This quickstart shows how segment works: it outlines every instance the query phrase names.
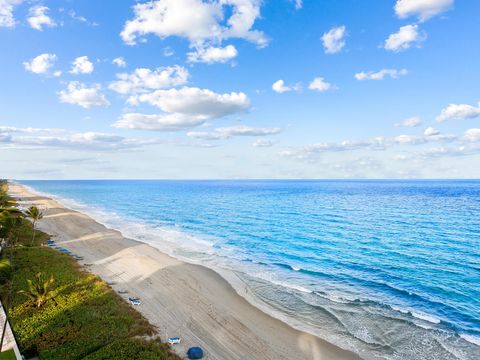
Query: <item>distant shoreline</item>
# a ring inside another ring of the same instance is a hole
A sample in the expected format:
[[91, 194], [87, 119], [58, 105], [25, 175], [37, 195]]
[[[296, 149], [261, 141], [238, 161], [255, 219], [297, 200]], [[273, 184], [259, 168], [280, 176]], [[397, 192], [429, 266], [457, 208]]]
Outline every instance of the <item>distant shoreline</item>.
[[39, 225], [40, 229], [52, 235], [53, 239], [68, 249], [84, 258], [83, 264], [90, 264], [87, 269], [111, 284], [115, 290], [127, 289], [131, 295], [138, 296], [143, 303], [137, 308], [150, 322], [158, 327], [160, 336], [182, 336], [183, 344], [173, 347], [182, 356], [188, 346], [202, 345], [212, 359], [239, 359], [243, 357], [260, 359], [359, 359], [356, 355], [309, 334], [294, 329], [283, 322], [268, 315], [252, 305], [239, 295], [225, 279], [212, 270], [199, 265], [188, 264], [173, 258], [146, 244], [125, 238], [117, 231], [109, 229], [84, 214], [68, 209], [56, 201], [44, 196], [39, 196], [16, 183], [10, 183], [10, 194], [28, 203], [33, 203], [45, 208], [45, 217]]

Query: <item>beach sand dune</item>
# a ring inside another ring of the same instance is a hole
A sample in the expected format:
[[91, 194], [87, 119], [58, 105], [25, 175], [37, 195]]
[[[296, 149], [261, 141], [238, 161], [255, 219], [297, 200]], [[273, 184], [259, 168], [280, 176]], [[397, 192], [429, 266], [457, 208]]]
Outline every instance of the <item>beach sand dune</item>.
[[162, 339], [166, 337], [182, 336], [182, 343], [173, 347], [183, 357], [188, 347], [198, 345], [204, 348], [208, 359], [280, 360], [307, 359], [321, 360], [334, 359], [359, 359], [355, 354], [341, 349], [314, 336], [297, 330], [259, 310], [238, 294], [226, 280], [214, 271], [202, 266], [179, 261], [146, 244], [125, 238], [120, 232], [109, 229], [83, 214], [66, 208], [54, 200], [31, 193], [23, 186], [10, 184], [10, 195], [22, 200], [24, 206], [37, 205], [44, 209], [44, 218], [37, 224], [40, 229], [52, 235], [54, 240], [75, 254], [84, 258], [80, 263], [87, 264], [88, 270], [98, 275], [117, 291], [121, 289], [129, 292], [120, 295], [126, 299], [130, 296], [140, 297], [142, 304], [136, 308], [154, 325], [158, 327], [158, 332]]

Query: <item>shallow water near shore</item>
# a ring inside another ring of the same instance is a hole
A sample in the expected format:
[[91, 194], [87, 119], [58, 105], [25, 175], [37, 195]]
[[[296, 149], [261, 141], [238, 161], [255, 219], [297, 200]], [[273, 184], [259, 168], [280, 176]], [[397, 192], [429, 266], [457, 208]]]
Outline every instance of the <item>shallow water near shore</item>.
[[268, 305], [275, 315], [294, 325], [341, 346], [355, 351], [368, 358], [407, 359], [477, 359], [480, 352], [480, 216], [480, 181], [253, 181], [20, 181], [37, 191], [52, 195], [67, 206], [86, 213], [110, 227], [120, 230], [125, 236], [146, 242], [174, 256], [217, 268], [234, 269], [245, 282], [247, 292]]

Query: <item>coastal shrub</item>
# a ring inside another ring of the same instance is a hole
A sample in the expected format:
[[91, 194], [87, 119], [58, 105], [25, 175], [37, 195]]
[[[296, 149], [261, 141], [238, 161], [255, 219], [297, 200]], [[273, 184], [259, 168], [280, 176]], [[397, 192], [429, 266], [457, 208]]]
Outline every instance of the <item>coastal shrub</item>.
[[[90, 354], [95, 353], [113, 342], [137, 336], [153, 335], [155, 329], [137, 312], [108, 287], [100, 278], [83, 270], [71, 257], [47, 247], [20, 247], [10, 251], [14, 251], [13, 271], [11, 285], [12, 299], [9, 312], [12, 326], [22, 351], [31, 354], [37, 351], [41, 359], [80, 359]], [[40, 309], [36, 308], [30, 298], [20, 292], [28, 290], [28, 280], [34, 277], [37, 272], [45, 272], [54, 276], [56, 287], [55, 301], [48, 302]], [[157, 345], [148, 345], [146, 351], [166, 347], [158, 341]], [[168, 347], [163, 350], [164, 359], [179, 359], [168, 355]], [[134, 341], [140, 347], [145, 343]]]
[[1, 259], [0, 260], [0, 285], [3, 285], [12, 278], [12, 267], [9, 259], [5, 258]]
[[86, 360], [99, 360], [118, 359], [141, 360], [171, 360], [178, 359], [178, 357], [170, 353], [168, 346], [157, 341], [151, 341], [135, 338], [131, 338], [129, 339], [124, 339], [116, 341], [91, 354], [84, 358]]

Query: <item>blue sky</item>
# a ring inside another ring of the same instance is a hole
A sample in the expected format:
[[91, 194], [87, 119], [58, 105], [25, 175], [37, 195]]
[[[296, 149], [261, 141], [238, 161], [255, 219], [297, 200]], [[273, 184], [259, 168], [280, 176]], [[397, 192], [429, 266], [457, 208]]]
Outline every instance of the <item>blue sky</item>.
[[3, 177], [14, 178], [474, 178], [480, 177], [480, 73], [477, 68], [480, 58], [478, 10], [480, 3], [472, 0], [347, 0], [343, 1], [231, 0], [84, 1], [44, 1], [0, 0], [0, 160]]

